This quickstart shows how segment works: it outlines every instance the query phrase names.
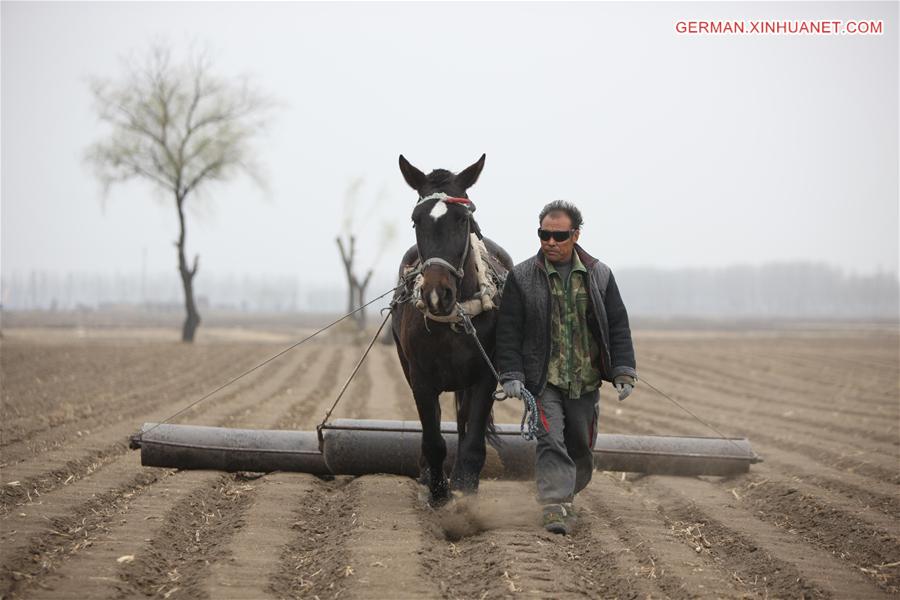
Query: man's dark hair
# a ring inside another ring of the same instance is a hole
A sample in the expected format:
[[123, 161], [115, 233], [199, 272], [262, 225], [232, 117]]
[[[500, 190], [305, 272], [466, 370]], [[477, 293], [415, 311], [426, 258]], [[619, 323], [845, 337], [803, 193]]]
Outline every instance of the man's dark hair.
[[572, 225], [572, 229], [579, 230], [583, 223], [581, 212], [574, 204], [565, 200], [555, 200], [544, 206], [539, 215], [539, 225], [547, 215], [552, 212], [563, 212], [570, 218]]

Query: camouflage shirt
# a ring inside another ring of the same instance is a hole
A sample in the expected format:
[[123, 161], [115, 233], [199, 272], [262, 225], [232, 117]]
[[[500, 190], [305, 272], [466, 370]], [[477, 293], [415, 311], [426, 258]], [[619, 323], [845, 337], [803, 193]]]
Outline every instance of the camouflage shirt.
[[547, 382], [563, 390], [568, 390], [568, 398], [577, 398], [585, 393], [598, 389], [601, 384], [601, 372], [594, 366], [599, 364], [599, 348], [587, 325], [587, 312], [589, 301], [589, 292], [586, 279], [587, 271], [577, 254], [573, 253], [573, 265], [567, 281], [562, 281], [560, 274], [549, 261], [545, 260], [550, 283], [551, 307], [550, 322], [551, 343]]

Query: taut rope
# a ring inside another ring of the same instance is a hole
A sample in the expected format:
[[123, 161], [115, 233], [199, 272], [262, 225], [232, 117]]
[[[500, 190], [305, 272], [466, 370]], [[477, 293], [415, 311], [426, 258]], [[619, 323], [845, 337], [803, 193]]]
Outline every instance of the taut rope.
[[130, 446], [133, 450], [139, 448], [143, 435], [168, 422], [235, 382], [311, 339], [321, 333], [391, 293], [395, 292], [406, 283], [402, 283], [378, 296], [372, 300], [352, 311], [344, 315], [301, 340], [284, 349], [260, 363], [228, 381], [196, 400], [192, 402], [182, 409], [160, 421], [146, 431], [142, 431], [131, 437]]

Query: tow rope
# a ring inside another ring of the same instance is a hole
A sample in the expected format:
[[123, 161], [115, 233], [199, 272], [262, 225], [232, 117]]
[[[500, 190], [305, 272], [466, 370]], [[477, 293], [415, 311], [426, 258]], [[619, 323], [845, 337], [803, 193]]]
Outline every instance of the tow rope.
[[330, 323], [301, 340], [284, 349], [260, 363], [209, 392], [200, 398], [192, 402], [182, 409], [163, 419], [147, 430], [140, 432], [130, 437], [130, 449], [139, 449], [143, 435], [170, 421], [230, 385], [313, 338], [321, 333], [388, 295], [395, 292], [406, 284], [402, 283]]

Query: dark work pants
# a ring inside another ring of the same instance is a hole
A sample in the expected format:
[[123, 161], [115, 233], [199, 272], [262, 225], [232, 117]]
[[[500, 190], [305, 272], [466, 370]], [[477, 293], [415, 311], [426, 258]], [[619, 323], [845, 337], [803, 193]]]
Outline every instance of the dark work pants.
[[537, 400], [541, 425], [538, 429], [535, 470], [537, 483], [538, 501], [542, 504], [572, 502], [575, 495], [590, 483], [593, 471], [593, 460], [592, 449], [597, 433], [597, 422], [599, 411], [599, 390], [588, 392], [576, 399], [567, 398], [568, 393], [548, 384], [543, 393]]

